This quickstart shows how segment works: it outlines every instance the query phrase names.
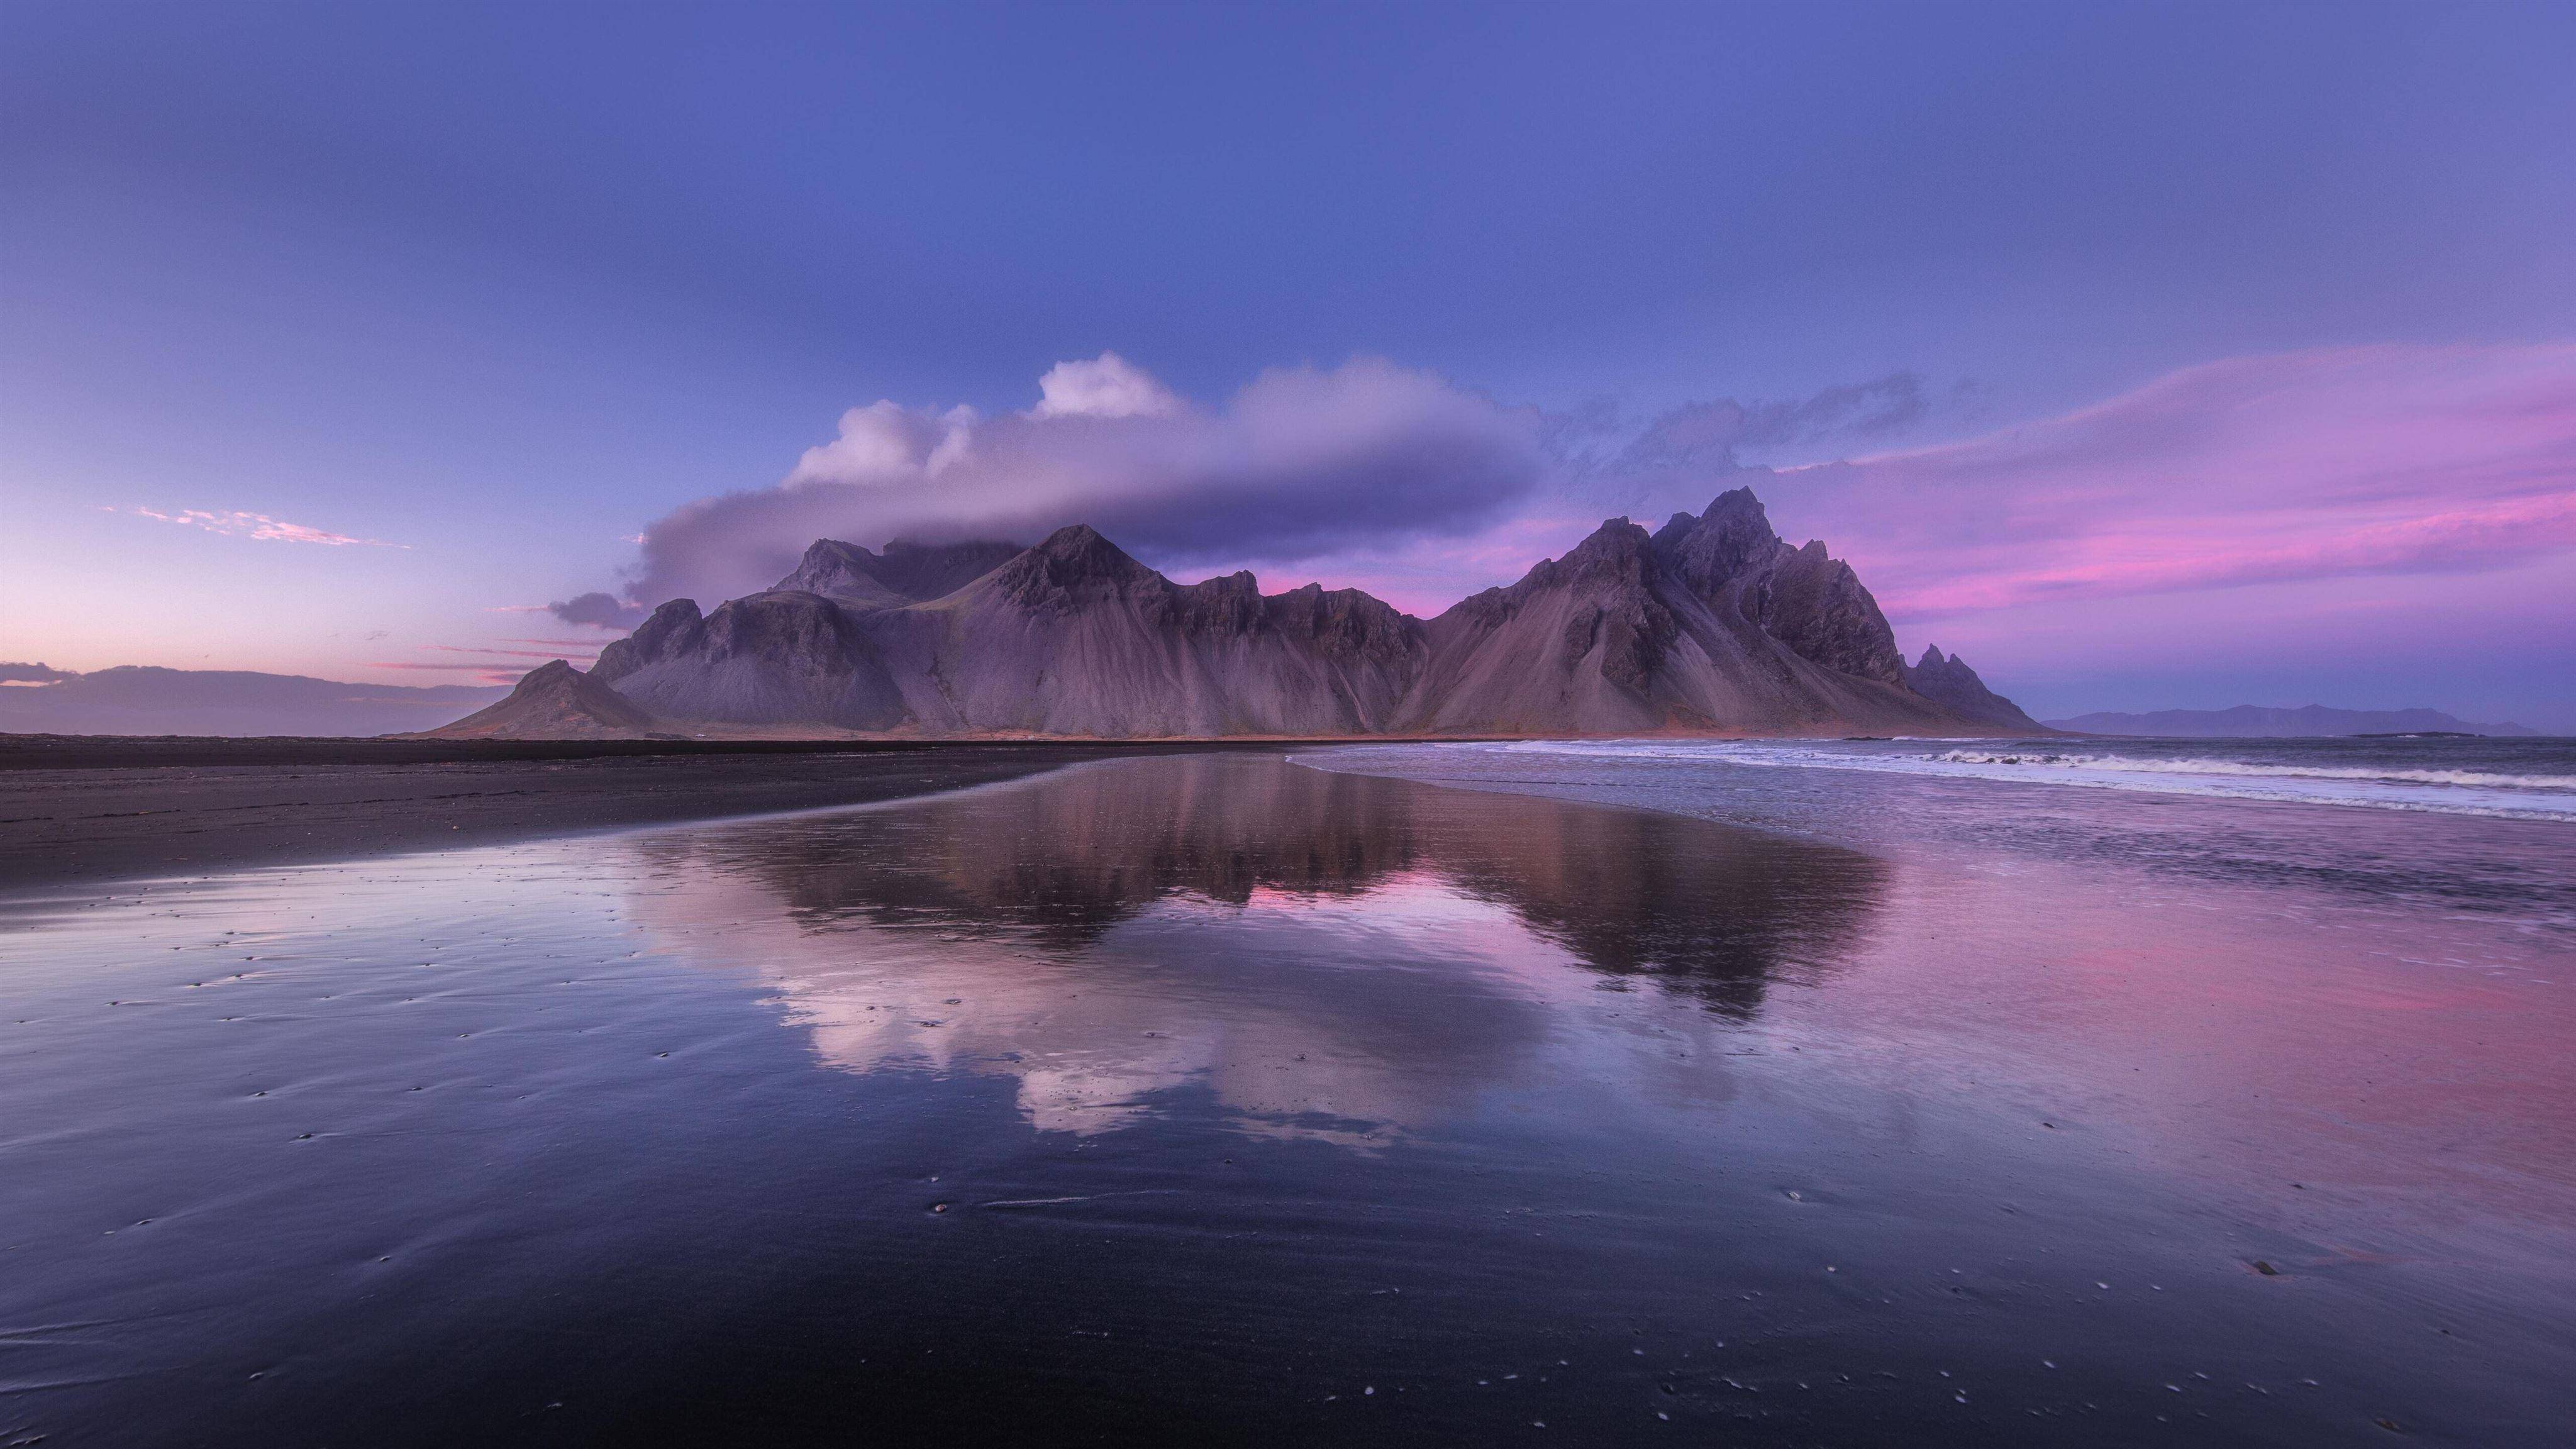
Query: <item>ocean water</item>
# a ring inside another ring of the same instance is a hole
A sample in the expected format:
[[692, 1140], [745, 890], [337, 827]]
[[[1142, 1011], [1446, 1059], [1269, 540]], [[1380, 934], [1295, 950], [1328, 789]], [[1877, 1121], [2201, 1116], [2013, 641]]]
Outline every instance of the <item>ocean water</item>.
[[1439, 747], [1125, 760], [904, 804], [47, 893], [0, 903], [0, 1442], [88, 1445], [822, 1443], [1396, 1443], [2559, 1444], [2576, 1412], [2576, 979], [2558, 918], [2573, 827], [2553, 822], [1655, 755]]
[[1533, 741], [1346, 748], [1307, 757], [1320, 767], [1379, 773], [1453, 786], [1621, 804], [1886, 850], [1945, 848], [2277, 890], [2285, 906], [2322, 898], [2408, 922], [2465, 914], [2489, 918], [2552, 952], [2576, 948], [2576, 739], [2213, 740]]

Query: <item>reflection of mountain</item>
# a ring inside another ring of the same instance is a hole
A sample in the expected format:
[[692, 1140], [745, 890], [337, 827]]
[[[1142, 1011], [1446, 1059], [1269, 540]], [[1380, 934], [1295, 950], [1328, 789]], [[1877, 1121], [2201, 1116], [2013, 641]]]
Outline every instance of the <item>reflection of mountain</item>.
[[1880, 894], [1882, 866], [1865, 855], [1669, 816], [1317, 771], [1274, 759], [1211, 755], [1077, 767], [1039, 780], [903, 806], [676, 833], [640, 842], [652, 865], [637, 906], [654, 929], [716, 942], [772, 979], [828, 1058], [859, 1069], [909, 1059], [1019, 1076], [1026, 1108], [1041, 1125], [1075, 1127], [1125, 1120], [1142, 1093], [1205, 1080], [1242, 1116], [1312, 1131], [1436, 1117], [1558, 1035], [1571, 1005], [1639, 980], [1706, 1006], [1693, 1030], [1713, 1032], [1758, 1010], [1769, 980], [1825, 964], [1850, 945]]
[[1755, 1008], [1766, 976], [1787, 959], [1813, 960], [1841, 941], [1876, 882], [1878, 862], [1846, 851], [1756, 835], [1677, 816], [1426, 787], [1243, 757], [1186, 757], [1135, 766], [1082, 767], [1025, 786], [946, 797], [909, 808], [704, 836], [698, 865], [762, 879], [809, 929], [852, 918], [971, 932], [1025, 931], [1047, 945], [1078, 946], [1173, 894], [1241, 905], [1257, 890], [1305, 894], [1353, 894], [1418, 869], [1506, 907], [1600, 972], [1652, 975], [1737, 1013]]

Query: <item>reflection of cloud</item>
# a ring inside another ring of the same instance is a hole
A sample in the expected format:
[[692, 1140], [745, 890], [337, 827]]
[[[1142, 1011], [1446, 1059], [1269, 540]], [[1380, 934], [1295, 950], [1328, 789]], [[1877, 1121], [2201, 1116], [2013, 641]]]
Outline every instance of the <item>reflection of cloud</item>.
[[[911, 805], [645, 838], [635, 910], [658, 933], [741, 963], [775, 985], [789, 1022], [807, 1028], [823, 1060], [857, 1071], [906, 1066], [1012, 1076], [1026, 1118], [1043, 1129], [1092, 1133], [1131, 1123], [1182, 1088], [1209, 1091], [1240, 1129], [1360, 1145], [1471, 1111], [1479, 1095], [1552, 1053], [1582, 1052], [1627, 1078], [1712, 1049], [1706, 1039], [1756, 1008], [1770, 975], [1807, 970], [1849, 936], [1877, 885], [1876, 863], [1840, 850], [1752, 837], [1704, 822], [1329, 774], [1253, 756], [1124, 762]], [[1681, 1035], [1578, 1028], [1631, 982], [1700, 1006]], [[1717, 1079], [1700, 1072], [1673, 1090], [1704, 1094]]]
[[[775, 986], [786, 1022], [807, 1029], [819, 1059], [850, 1071], [904, 1068], [1013, 1077], [1021, 1113], [1037, 1129], [1091, 1135], [1127, 1126], [1153, 1111], [1157, 1095], [1202, 1085], [1244, 1132], [1362, 1147], [1465, 1110], [1497, 1062], [1530, 1058], [1548, 1032], [1545, 1008], [1589, 990], [1562, 950], [1518, 924], [1507, 909], [1429, 876], [1398, 877], [1356, 896], [1323, 897], [1264, 889], [1239, 904], [1181, 896], [1153, 903], [1079, 950], [1050, 949], [1032, 935], [961, 937], [920, 926], [798, 927], [756, 883], [728, 873], [693, 878], [675, 891], [667, 874], [635, 903], [643, 921], [706, 952], [712, 939]], [[1353, 955], [1373, 940], [1386, 955], [1391, 937], [1412, 937], [1407, 967], [1389, 970]]]

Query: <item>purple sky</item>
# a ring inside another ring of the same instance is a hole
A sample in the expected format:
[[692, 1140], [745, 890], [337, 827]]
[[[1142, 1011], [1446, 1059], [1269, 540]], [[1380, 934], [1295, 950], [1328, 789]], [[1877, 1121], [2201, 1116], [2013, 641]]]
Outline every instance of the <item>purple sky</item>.
[[2555, 7], [1142, 9], [647, 8], [603, 28], [588, 7], [142, 8], [23, 4], [0, 11], [0, 659], [274, 669], [389, 682], [468, 682], [595, 650], [626, 605], [759, 587], [813, 537], [1014, 535], [1086, 520], [1182, 578], [1247, 565], [1270, 587], [1359, 584], [1421, 613], [1516, 576], [1615, 513], [1652, 521], [1749, 482], [1793, 542], [1819, 536], [1861, 568], [1911, 653], [1937, 642], [2040, 713], [2243, 703], [2432, 707], [2576, 731], [2576, 8]]

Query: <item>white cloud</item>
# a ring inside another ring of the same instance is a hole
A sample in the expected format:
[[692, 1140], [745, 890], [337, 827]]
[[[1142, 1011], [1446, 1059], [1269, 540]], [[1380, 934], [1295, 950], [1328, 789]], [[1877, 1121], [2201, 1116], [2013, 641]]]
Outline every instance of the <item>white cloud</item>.
[[1167, 416], [1179, 412], [1183, 403], [1156, 380], [1111, 351], [1089, 361], [1061, 361], [1040, 378], [1041, 400], [1029, 415], [1039, 419], [1074, 417], [1118, 418]]
[[1173, 566], [1247, 555], [1286, 563], [1362, 543], [1385, 547], [1428, 536], [1460, 537], [1516, 508], [1548, 471], [1536, 412], [1505, 408], [1432, 375], [1365, 358], [1331, 369], [1269, 370], [1215, 409], [1193, 407], [1113, 354], [1049, 370], [1038, 409], [985, 418], [964, 407], [937, 410], [881, 401], [845, 412], [831, 441], [807, 450], [780, 485], [698, 500], [648, 527], [642, 569], [626, 596], [647, 605], [684, 595], [709, 603], [769, 585], [818, 537], [878, 546], [898, 537], [927, 542], [977, 537], [1029, 542], [1064, 524], [1088, 523], [1156, 562]]

